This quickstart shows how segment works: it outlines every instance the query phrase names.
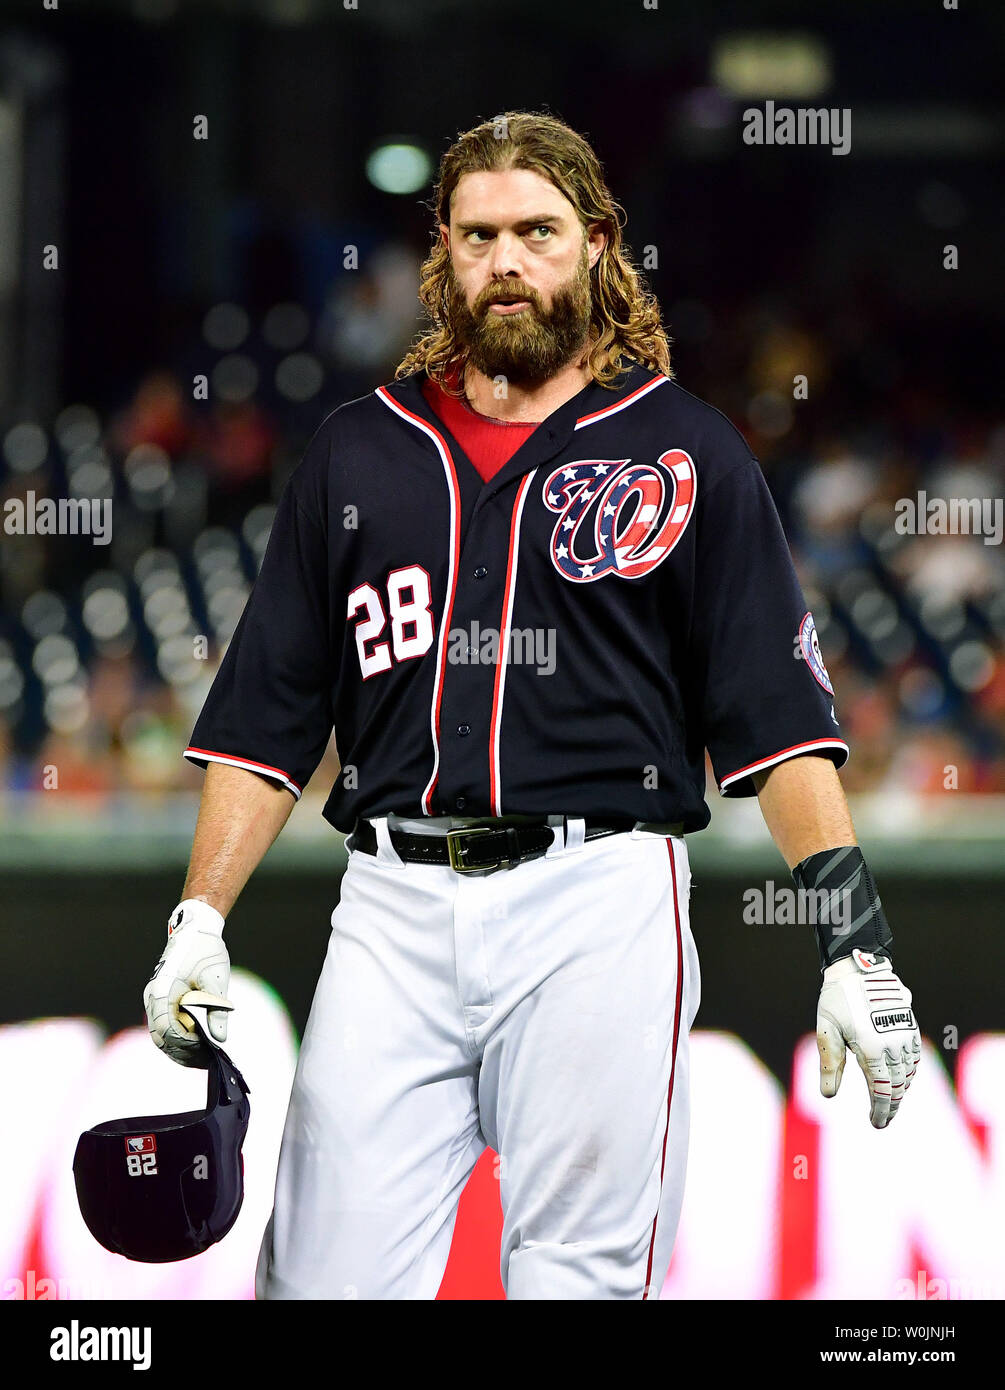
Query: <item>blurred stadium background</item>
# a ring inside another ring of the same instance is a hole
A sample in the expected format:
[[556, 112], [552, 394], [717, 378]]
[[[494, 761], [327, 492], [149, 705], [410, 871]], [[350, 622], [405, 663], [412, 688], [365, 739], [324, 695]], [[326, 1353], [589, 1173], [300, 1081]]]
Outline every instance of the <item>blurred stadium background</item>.
[[[181, 882], [202, 778], [180, 755], [256, 573], [280, 489], [324, 415], [390, 377], [417, 325], [416, 271], [430, 239], [427, 199], [438, 155], [457, 131], [506, 107], [548, 107], [591, 137], [628, 216], [628, 239], [664, 309], [678, 382], [724, 411], [747, 436], [775, 495], [817, 625], [852, 755], [842, 774], [927, 1036], [945, 1050], [944, 1029], [991, 1048], [1000, 1029], [1005, 819], [1005, 547], [978, 535], [900, 535], [894, 504], [915, 496], [1002, 499], [1005, 489], [1002, 68], [1004, 12], [994, 5], [844, 4], [839, 11], [784, 3], [710, 7], [499, 0], [486, 11], [450, 0], [261, 0], [257, 3], [83, 0], [55, 11], [9, 0], [0, 37], [0, 505], [33, 497], [111, 499], [114, 522], [108, 545], [83, 536], [0, 535], [0, 838], [6, 959], [0, 980], [0, 1050], [15, 1058], [22, 1020], [96, 1018], [103, 1032], [142, 1024], [139, 997]], [[800, 1133], [794, 1056], [811, 1018], [815, 951], [806, 941], [769, 966], [792, 931], [742, 924], [742, 888], [754, 876], [788, 879], [753, 803], [723, 803], [709, 780], [712, 827], [688, 842], [697, 881], [692, 910], [705, 973], [700, 1027], [741, 1041], [789, 1094], [788, 1135]], [[281, 838], [235, 909], [232, 955], [280, 995], [295, 1032], [303, 1027], [345, 856], [318, 812], [339, 764], [332, 745]], [[742, 111], [766, 101], [852, 110], [852, 151], [744, 145]], [[779, 1198], [771, 1279], [736, 1296], [856, 1296], [801, 1243], [799, 1209]], [[10, 1221], [0, 1274], [50, 1264], [32, 1184], [26, 1210]], [[897, 1228], [908, 1277], [922, 1258], [964, 1280], [978, 1257], [968, 1247], [925, 1245], [907, 1219]], [[986, 1160], [990, 1119], [965, 1112], [963, 1128]], [[1005, 1209], [1005, 1172], [979, 1170], [1000, 1216]], [[460, 1271], [454, 1296], [486, 1286]], [[43, 248], [54, 246], [59, 269], [43, 268]], [[957, 1082], [955, 1050], [940, 1063]]]

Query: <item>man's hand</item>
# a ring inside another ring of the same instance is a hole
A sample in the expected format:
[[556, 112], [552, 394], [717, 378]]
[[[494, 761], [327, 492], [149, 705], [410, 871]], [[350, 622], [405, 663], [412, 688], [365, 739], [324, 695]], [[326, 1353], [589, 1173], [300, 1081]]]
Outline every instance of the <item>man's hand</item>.
[[817, 1040], [820, 1057], [820, 1082], [822, 1095], [829, 1097], [837, 1094], [846, 1060], [846, 1047], [852, 1049], [867, 1080], [871, 1103], [870, 1120], [875, 1129], [885, 1128], [896, 1114], [915, 1074], [921, 1054], [920, 1035], [912, 1007], [912, 994], [898, 978], [886, 956], [856, 950], [825, 968], [817, 1012]]
[[229, 953], [222, 937], [224, 918], [214, 908], [198, 900], [185, 900], [172, 912], [168, 927], [168, 942], [143, 995], [149, 1030], [155, 1044], [180, 1065], [203, 1067], [207, 1066], [206, 1045], [195, 1029], [193, 1020], [179, 1005], [181, 998], [191, 991], [198, 991], [203, 997], [192, 1001], [208, 1005], [207, 1022], [210, 1034], [219, 1044], [227, 1040], [227, 1011], [233, 1007], [226, 998], [230, 975]]

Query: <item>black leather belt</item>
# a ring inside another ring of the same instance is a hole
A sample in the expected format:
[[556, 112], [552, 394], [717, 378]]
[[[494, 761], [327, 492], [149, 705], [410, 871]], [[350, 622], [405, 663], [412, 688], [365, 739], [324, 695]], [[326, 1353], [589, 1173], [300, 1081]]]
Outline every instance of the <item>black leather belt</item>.
[[[518, 863], [543, 856], [556, 841], [552, 827], [546, 824], [494, 824], [490, 822], [436, 833], [421, 834], [389, 829], [390, 841], [399, 857], [406, 862], [448, 866], [460, 873], [483, 872], [513, 867]], [[377, 848], [376, 830], [367, 820], [358, 820], [352, 835], [352, 849], [375, 855]], [[632, 830], [636, 822], [592, 821], [587, 818], [585, 836], [588, 840]]]

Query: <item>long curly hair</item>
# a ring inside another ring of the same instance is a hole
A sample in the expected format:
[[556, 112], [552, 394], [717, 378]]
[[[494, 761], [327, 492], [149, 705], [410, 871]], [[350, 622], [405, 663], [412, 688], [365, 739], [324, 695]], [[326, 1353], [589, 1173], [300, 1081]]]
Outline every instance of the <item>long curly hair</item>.
[[439, 223], [449, 225], [451, 197], [464, 173], [520, 169], [532, 170], [550, 181], [575, 208], [584, 230], [597, 223], [608, 236], [603, 250], [590, 272], [592, 306], [587, 363], [595, 381], [611, 388], [627, 368], [625, 357], [671, 377], [669, 339], [662, 326], [659, 305], [632, 260], [623, 236], [626, 213], [607, 188], [599, 159], [585, 138], [551, 114], [510, 110], [459, 135], [442, 157], [430, 209], [436, 219], [432, 247], [420, 270], [419, 298], [429, 321], [394, 372], [397, 379], [422, 369], [448, 393], [460, 396], [467, 351], [456, 339], [449, 315], [450, 255], [439, 236]]

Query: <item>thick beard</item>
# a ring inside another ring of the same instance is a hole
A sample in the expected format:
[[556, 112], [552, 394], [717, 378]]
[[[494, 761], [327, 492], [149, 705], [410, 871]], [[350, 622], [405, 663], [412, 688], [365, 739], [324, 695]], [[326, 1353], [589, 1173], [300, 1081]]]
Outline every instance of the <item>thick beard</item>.
[[[484, 290], [470, 309], [451, 265], [449, 272], [448, 325], [457, 344], [466, 351], [466, 362], [490, 379], [501, 376], [515, 385], [540, 385], [582, 354], [588, 337], [592, 313], [592, 298], [586, 249], [572, 277], [554, 292], [551, 309], [546, 309], [536, 291], [519, 281], [495, 282]], [[515, 315], [492, 315], [487, 306], [504, 294], [527, 298], [531, 307]]]

